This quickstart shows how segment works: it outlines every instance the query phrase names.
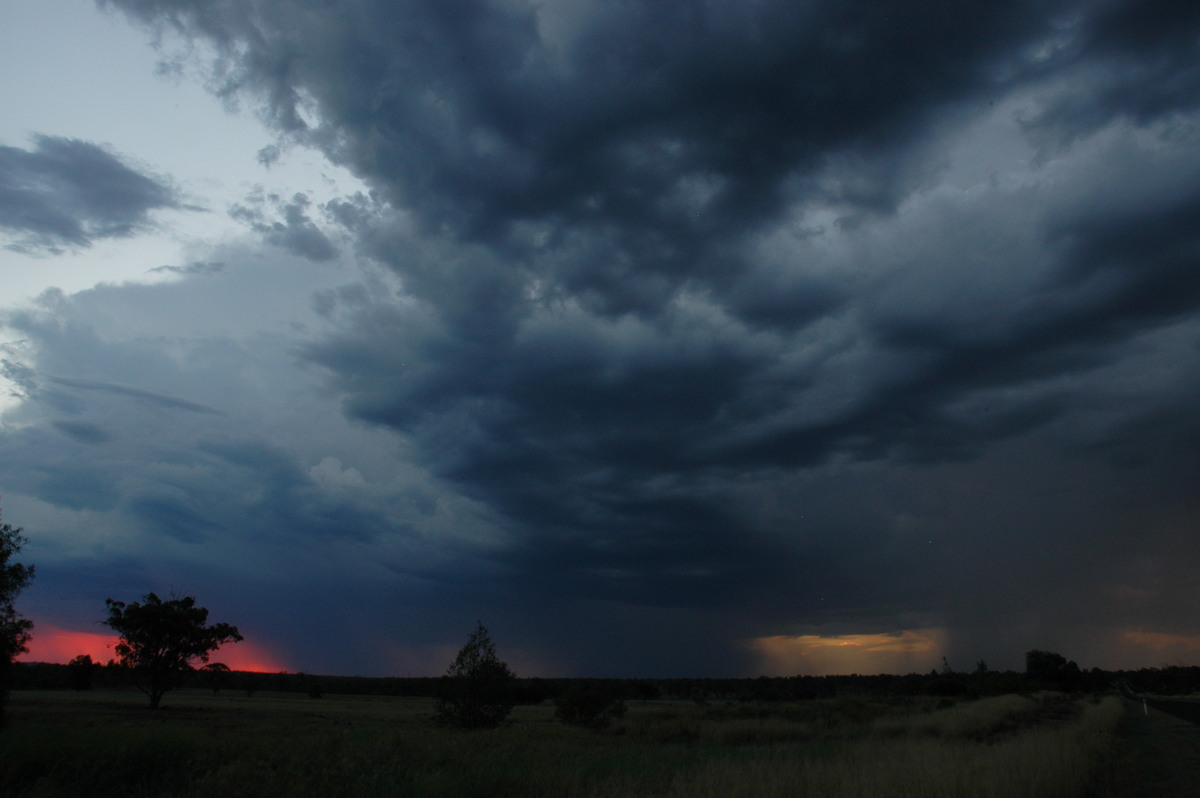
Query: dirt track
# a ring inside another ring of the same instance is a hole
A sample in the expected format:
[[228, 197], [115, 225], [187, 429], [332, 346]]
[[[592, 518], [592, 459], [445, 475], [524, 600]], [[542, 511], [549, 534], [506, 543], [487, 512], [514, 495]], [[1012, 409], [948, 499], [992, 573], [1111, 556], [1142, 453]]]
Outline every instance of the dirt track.
[[[1200, 794], [1200, 726], [1152, 706], [1146, 714], [1140, 700], [1126, 700], [1127, 721], [1120, 733], [1116, 750], [1107, 770], [1105, 781], [1095, 794], [1097, 798], [1197, 798]], [[1195, 715], [1195, 705], [1179, 707], [1180, 702], [1153, 702], [1165, 705], [1173, 711]]]

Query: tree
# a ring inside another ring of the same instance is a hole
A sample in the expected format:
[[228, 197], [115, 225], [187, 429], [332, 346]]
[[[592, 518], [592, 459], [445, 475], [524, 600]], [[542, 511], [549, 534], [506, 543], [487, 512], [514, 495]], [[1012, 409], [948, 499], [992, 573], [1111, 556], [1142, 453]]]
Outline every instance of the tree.
[[214, 696], [218, 694], [220, 690], [228, 682], [228, 675], [231, 671], [230, 667], [222, 663], [210, 663], [203, 666], [200, 670], [206, 674]]
[[1082, 677], [1080, 669], [1074, 661], [1069, 661], [1059, 653], [1037, 650], [1032, 650], [1025, 653], [1026, 665], [1025, 674], [1027, 679], [1039, 685], [1071, 691], [1078, 688]]
[[97, 665], [88, 654], [81, 654], [72, 659], [67, 665], [68, 673], [68, 681], [72, 690], [79, 691], [90, 690], [92, 685], [92, 678]]
[[31, 637], [32, 622], [21, 617], [14, 608], [15, 597], [30, 583], [34, 575], [34, 567], [11, 561], [26, 542], [19, 527], [15, 529], [8, 524], [0, 524], [0, 724], [3, 723], [11, 666], [17, 655], [27, 651], [27, 644]]
[[493, 728], [504, 722], [514, 706], [515, 676], [506, 664], [497, 657], [494, 646], [484, 625], [480, 622], [438, 685], [439, 718], [445, 723], [466, 729]]
[[151, 708], [157, 708], [163, 695], [173, 686], [179, 675], [191, 670], [193, 661], [207, 662], [209, 654], [225, 643], [243, 640], [236, 627], [223, 623], [207, 626], [208, 609], [195, 606], [195, 599], [191, 597], [173, 598], [165, 602], [152, 592], [143, 597], [143, 603], [128, 603], [106, 599], [109, 617], [103, 622], [121, 636], [115, 649], [121, 664], [133, 670], [135, 683], [149, 698]]

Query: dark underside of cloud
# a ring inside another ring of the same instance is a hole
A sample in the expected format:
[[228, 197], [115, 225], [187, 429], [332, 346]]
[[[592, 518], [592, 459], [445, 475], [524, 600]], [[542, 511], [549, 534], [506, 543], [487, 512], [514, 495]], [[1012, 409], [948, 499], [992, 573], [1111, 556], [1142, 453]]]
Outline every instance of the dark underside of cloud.
[[[397, 574], [396, 594], [432, 619], [495, 610], [530, 648], [575, 671], [649, 670], [732, 670], [754, 667], [736, 641], [809, 629], [888, 631], [920, 623], [955, 629], [966, 658], [994, 632], [1008, 642], [1058, 624], [1184, 623], [1162, 595], [1137, 612], [1112, 602], [1149, 573], [1123, 570], [1139, 533], [1155, 542], [1143, 556], [1165, 562], [1194, 550], [1200, 419], [1188, 409], [1200, 381], [1200, 159], [1200, 12], [1193, 2], [726, 3], [252, 2], [106, 0], [144, 24], [207, 44], [210, 86], [259, 110], [286, 144], [313, 146], [366, 181], [371, 191], [318, 208], [353, 244], [367, 277], [315, 298], [328, 329], [307, 341], [301, 358], [324, 367], [349, 419], [394, 432], [412, 464], [480, 509], [488, 538], [386, 565]], [[257, 200], [232, 211], [270, 243], [314, 261], [338, 254], [300, 196]], [[72, 244], [133, 223], [173, 200], [149, 181], [109, 220], [80, 198], [77, 213], [22, 223], [29, 233]], [[181, 539], [202, 539], [215, 521], [164, 496], [139, 499], [129, 509], [150, 526], [176, 517]], [[344, 506], [311, 530], [358, 524], [353, 540], [386, 536], [395, 513]], [[105, 446], [110, 432], [78, 418], [58, 421], [58, 432], [82, 446]], [[265, 464], [278, 487], [279, 502], [308, 494], [303, 472]], [[557, 612], [591, 626], [590, 642], [554, 642]], [[79, 144], [43, 140], [37, 153], [4, 152], [10, 163], [33, 164]], [[623, 632], [627, 653], [600, 666], [592, 658]], [[263, 528], [303, 522], [292, 512], [261, 518]], [[251, 453], [212, 449], [204, 457], [244, 462]]]
[[132, 168], [103, 147], [81, 140], [39, 135], [32, 151], [0, 145], [0, 228], [15, 236], [8, 247], [27, 252], [56, 252], [66, 248], [86, 248], [96, 239], [128, 236], [148, 225], [150, 211], [180, 207], [180, 199], [173, 188]]

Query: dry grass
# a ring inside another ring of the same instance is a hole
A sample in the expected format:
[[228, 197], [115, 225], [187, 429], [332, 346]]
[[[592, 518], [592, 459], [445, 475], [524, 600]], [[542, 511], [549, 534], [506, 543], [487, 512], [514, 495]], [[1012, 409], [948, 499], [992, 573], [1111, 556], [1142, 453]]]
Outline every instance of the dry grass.
[[[1000, 740], [986, 743], [971, 739], [988, 721], [998, 725], [1009, 725], [996, 707], [1011, 706], [1018, 715], [1028, 716], [1030, 710], [1024, 701], [991, 702], [982, 706], [965, 705], [937, 719], [936, 714], [911, 724], [918, 734], [865, 739], [850, 741], [821, 757], [805, 757], [780, 747], [746, 761], [713, 762], [690, 773], [678, 773], [666, 795], [693, 798], [814, 795], [854, 798], [885, 795], [900, 798], [950, 798], [956, 796], [1050, 798], [1084, 795], [1095, 780], [1124, 710], [1117, 698], [1082, 706], [1075, 718], [1021, 729]], [[637, 795], [635, 785], [629, 784], [610, 794]]]
[[434, 726], [430, 702], [407, 699], [305, 698], [260, 694], [251, 699], [173, 693], [171, 708], [155, 714], [141, 708], [139, 696], [120, 694], [16, 694], [9, 728], [0, 735], [0, 794], [44, 798], [70, 795], [180, 798], [262, 796], [542, 796], [592, 798], [620, 796], [737, 797], [797, 796], [1062, 796], [1083, 795], [1093, 782], [1123, 710], [1117, 698], [1099, 702], [1055, 696], [1008, 696], [941, 707], [929, 701], [894, 702], [847, 699], [776, 705], [735, 704], [701, 707], [689, 703], [657, 702], [633, 705], [624, 720], [601, 734], [555, 723], [550, 707], [518, 708], [509, 727], [468, 734]]

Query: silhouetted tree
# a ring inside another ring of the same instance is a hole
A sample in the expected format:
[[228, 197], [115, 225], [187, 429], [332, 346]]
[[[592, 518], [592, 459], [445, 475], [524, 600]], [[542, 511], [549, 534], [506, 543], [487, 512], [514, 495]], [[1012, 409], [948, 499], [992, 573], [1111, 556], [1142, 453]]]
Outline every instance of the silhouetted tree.
[[34, 575], [34, 567], [11, 561], [27, 540], [21, 535], [21, 529], [3, 523], [0, 527], [0, 726], [3, 722], [12, 664], [18, 654], [28, 651], [27, 644], [31, 637], [32, 622], [21, 617], [16, 611], [14, 605], [15, 598], [30, 582]]
[[200, 670], [206, 673], [211, 688], [215, 697], [218, 694], [220, 689], [225, 686], [231, 669], [223, 663], [207, 663]]
[[91, 689], [94, 672], [98, 666], [88, 654], [81, 654], [72, 659], [68, 664], [68, 679], [71, 690], [82, 691]]
[[236, 627], [223, 623], [207, 626], [208, 609], [195, 606], [195, 599], [191, 597], [176, 598], [163, 602], [155, 593], [148, 593], [141, 602], [127, 603], [106, 599], [109, 616], [104, 623], [118, 633], [121, 639], [115, 650], [122, 664], [133, 669], [135, 683], [149, 698], [151, 708], [157, 708], [164, 693], [170, 689], [180, 674], [191, 670], [193, 660], [207, 662], [209, 654], [225, 643], [243, 640]]
[[444, 723], [466, 729], [492, 728], [502, 724], [513, 708], [515, 677], [507, 665], [497, 657], [494, 646], [484, 625], [480, 622], [438, 685], [438, 715]]
[[1032, 650], [1026, 653], [1026, 678], [1040, 684], [1066, 690], [1078, 689], [1083, 675], [1075, 661], [1068, 661], [1062, 655], [1052, 652], [1037, 650]]

